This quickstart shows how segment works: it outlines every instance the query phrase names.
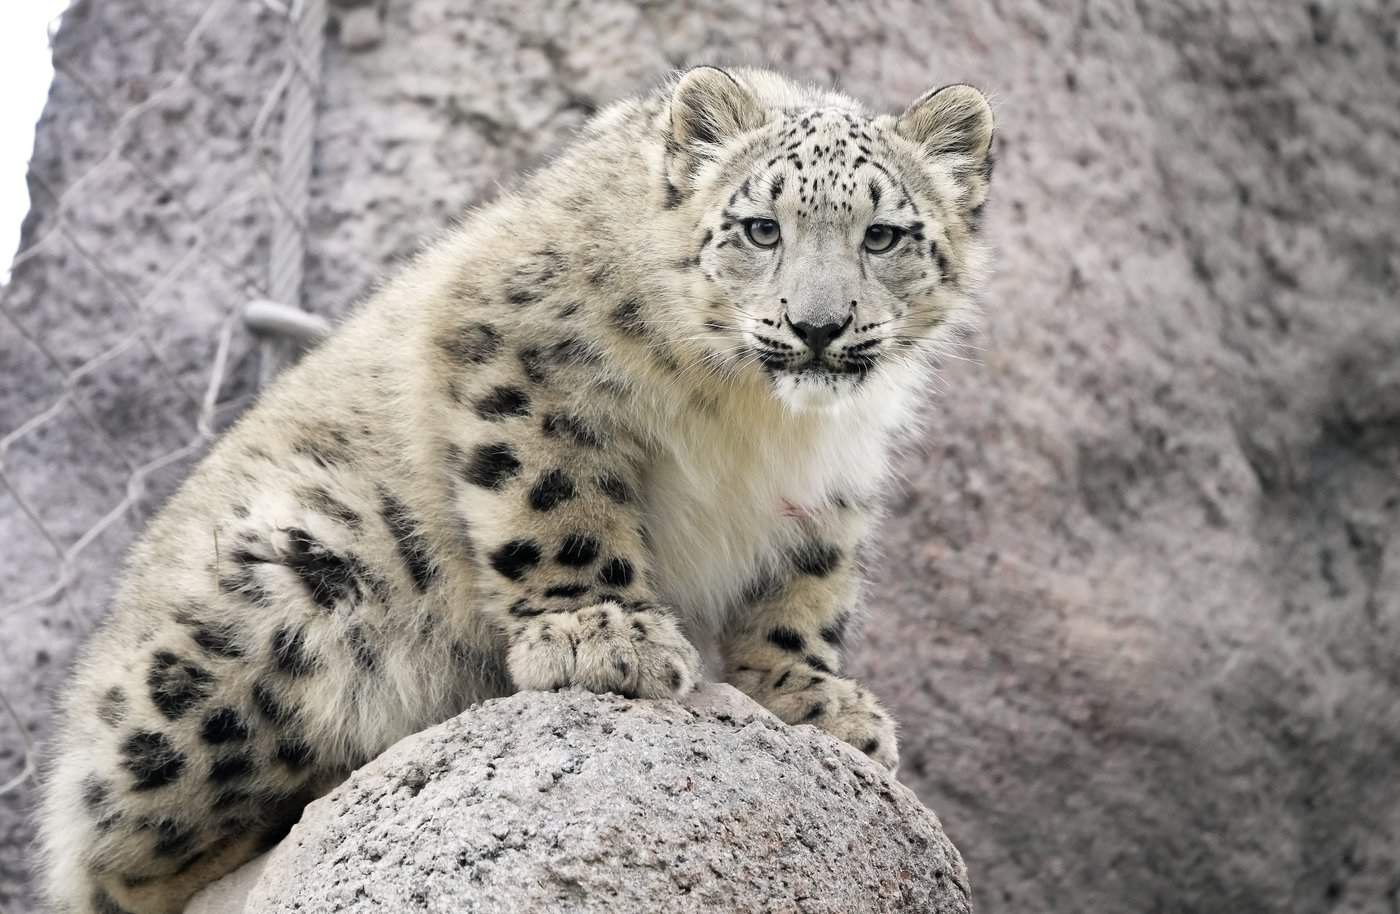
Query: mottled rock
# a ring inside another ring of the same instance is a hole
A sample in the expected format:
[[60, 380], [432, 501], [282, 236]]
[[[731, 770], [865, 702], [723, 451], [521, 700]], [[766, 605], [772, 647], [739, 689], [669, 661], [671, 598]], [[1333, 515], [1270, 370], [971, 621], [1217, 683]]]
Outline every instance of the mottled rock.
[[635, 914], [705, 912], [966, 914], [972, 910], [963, 862], [934, 815], [876, 764], [810, 726], [788, 727], [728, 685], [706, 685], [683, 705], [582, 692], [526, 693], [482, 704], [449, 721], [399, 742], [307, 809], [301, 821], [270, 855], [207, 890], [193, 905], [192, 914], [351, 914], [388, 911]]

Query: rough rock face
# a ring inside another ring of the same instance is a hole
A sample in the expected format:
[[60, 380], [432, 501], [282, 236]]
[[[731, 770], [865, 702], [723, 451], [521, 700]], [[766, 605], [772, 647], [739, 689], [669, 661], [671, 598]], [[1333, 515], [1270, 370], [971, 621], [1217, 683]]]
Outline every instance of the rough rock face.
[[243, 904], [239, 876], [209, 889], [192, 906], [195, 914], [352, 914], [391, 911], [614, 914], [765, 912], [799, 914], [863, 914], [867, 912], [966, 914], [972, 910], [963, 863], [932, 813], [874, 763], [811, 727], [788, 727], [728, 685], [708, 685], [683, 705], [580, 692], [532, 693], [484, 703], [441, 725], [401, 741], [309, 809], [287, 839], [270, 853]]
[[[943, 3], [546, 2], [389, 0], [380, 41], [360, 50], [328, 45], [316, 160], [308, 296], [314, 310], [340, 314], [396, 257], [553, 149], [597, 105], [651, 83], [669, 67], [695, 61], [768, 62], [893, 108], [932, 84], [966, 79], [996, 98], [1000, 160], [987, 225], [1000, 256], [973, 362], [950, 362], [892, 504], [866, 638], [853, 663], [903, 722], [903, 779], [940, 815], [966, 857], [982, 911], [1389, 911], [1400, 902], [1400, 354], [1400, 21], [1392, 1], [1193, 0], [1185, 3], [949, 0]], [[61, 31], [58, 52], [94, 86], [134, 95], [100, 105], [61, 75], [37, 142], [34, 176], [62, 189], [111, 146], [112, 113], [173, 69], [194, 2], [110, 0], [83, 3]], [[245, 184], [236, 145], [276, 73], [263, 4], [226, 4], [215, 48], [197, 47], [199, 85], [184, 107], [153, 107], [128, 151], [173, 176], [198, 208]], [[0, 683], [41, 737], [46, 695], [84, 622], [100, 613], [113, 559], [140, 519], [123, 520], [85, 551], [69, 605], [53, 601], [16, 616], [4, 607], [53, 581], [52, 553], [0, 488]], [[118, 454], [66, 418], [5, 458], [61, 544], [70, 545], [126, 491]], [[131, 289], [152, 290], [150, 263], [176, 263], [186, 237], [150, 185], [114, 170], [64, 209], [79, 238]], [[60, 356], [78, 358], [126, 330], [119, 296], [65, 247], [24, 267], [3, 295]], [[84, 377], [79, 388], [120, 447], [145, 460], [189, 439], [165, 420], [188, 413], [137, 348]], [[215, 262], [196, 258], [151, 300], [175, 368], [198, 380], [214, 349], [219, 318], [242, 288]], [[49, 365], [14, 339], [0, 318], [0, 435], [62, 392]], [[21, 798], [0, 799], [0, 905], [23, 911]], [[219, 229], [216, 249], [243, 266], [257, 263], [260, 214]], [[0, 716], [0, 780], [18, 769], [18, 741]], [[57, 220], [53, 196], [39, 192], [26, 244]]]

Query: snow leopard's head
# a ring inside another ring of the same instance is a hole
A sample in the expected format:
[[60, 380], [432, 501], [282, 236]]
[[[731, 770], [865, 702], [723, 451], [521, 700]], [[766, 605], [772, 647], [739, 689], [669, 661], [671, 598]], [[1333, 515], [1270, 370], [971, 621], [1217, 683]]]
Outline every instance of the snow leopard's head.
[[797, 408], [836, 406], [875, 373], [913, 369], [971, 314], [971, 294], [985, 269], [977, 230], [991, 175], [992, 113], [982, 93], [967, 85], [952, 85], [926, 93], [900, 115], [866, 116], [855, 102], [834, 93], [801, 87], [769, 71], [699, 67], [686, 72], [672, 90], [666, 175], [668, 204], [696, 218], [698, 283], [691, 317], [710, 357], [738, 371], [764, 371], [776, 396]]

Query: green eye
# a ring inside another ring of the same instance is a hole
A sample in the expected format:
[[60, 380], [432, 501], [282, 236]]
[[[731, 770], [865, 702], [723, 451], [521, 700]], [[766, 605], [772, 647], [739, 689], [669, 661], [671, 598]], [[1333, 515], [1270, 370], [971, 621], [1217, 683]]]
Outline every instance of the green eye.
[[749, 219], [744, 222], [745, 231], [749, 240], [757, 246], [765, 248], [771, 248], [778, 244], [781, 238], [780, 226], [775, 220], [767, 219]]
[[879, 254], [887, 252], [893, 248], [903, 235], [903, 230], [890, 225], [880, 224], [873, 224], [866, 231], [864, 238], [864, 247], [867, 252], [874, 254]]

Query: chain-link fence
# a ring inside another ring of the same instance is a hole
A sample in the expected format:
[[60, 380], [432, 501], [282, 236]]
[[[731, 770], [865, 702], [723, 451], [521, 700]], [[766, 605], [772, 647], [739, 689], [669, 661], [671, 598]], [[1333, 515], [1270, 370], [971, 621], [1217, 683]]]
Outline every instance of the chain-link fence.
[[[74, 642], [101, 615], [122, 553], [144, 521], [216, 434], [246, 406], [276, 357], [273, 340], [260, 343], [244, 318], [251, 301], [299, 302], [326, 8], [325, 0], [143, 0], [113, 10], [101, 2], [78, 0], [51, 31], [55, 77], [30, 173], [32, 208], [0, 307], [0, 604], [0, 849], [12, 851], [24, 844], [24, 795], [33, 784], [45, 709]], [[22, 904], [23, 860], [0, 862], [0, 910]]]

